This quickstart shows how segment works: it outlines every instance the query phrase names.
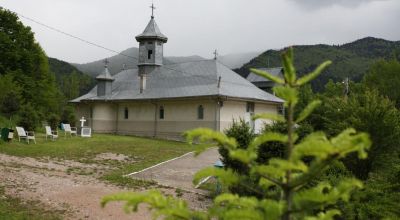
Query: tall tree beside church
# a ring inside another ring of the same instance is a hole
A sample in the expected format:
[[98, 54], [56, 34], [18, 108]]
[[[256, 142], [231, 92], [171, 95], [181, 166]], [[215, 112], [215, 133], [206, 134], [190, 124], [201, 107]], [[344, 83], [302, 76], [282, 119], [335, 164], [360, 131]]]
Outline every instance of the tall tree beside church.
[[[14, 112], [20, 110], [22, 106], [28, 105], [32, 106], [39, 116], [38, 119], [43, 120], [51, 112], [58, 112], [61, 99], [60, 93], [56, 85], [54, 75], [49, 70], [48, 59], [41, 47], [35, 40], [34, 35], [30, 27], [24, 26], [15, 13], [0, 7], [0, 72], [1, 80], [11, 80], [14, 84], [14, 88], [2, 88], [2, 94], [0, 102], [2, 105], [0, 109], [4, 110], [5, 102], [9, 101], [6, 97], [19, 97], [15, 101], [17, 109], [12, 109]], [[3, 112], [4, 114], [13, 112]]]

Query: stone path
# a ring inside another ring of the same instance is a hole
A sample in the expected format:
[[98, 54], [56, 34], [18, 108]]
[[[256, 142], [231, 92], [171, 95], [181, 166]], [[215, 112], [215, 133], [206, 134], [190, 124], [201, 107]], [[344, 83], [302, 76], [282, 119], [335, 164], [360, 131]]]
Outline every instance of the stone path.
[[201, 169], [209, 166], [213, 166], [220, 156], [219, 155], [217, 148], [211, 148], [194, 158], [194, 153], [189, 153], [184, 156], [171, 161], [167, 162], [155, 167], [130, 175], [132, 178], [150, 180], [156, 181], [160, 185], [183, 189], [188, 191], [202, 193], [204, 192], [201, 190], [195, 189], [192, 182], [194, 174]]

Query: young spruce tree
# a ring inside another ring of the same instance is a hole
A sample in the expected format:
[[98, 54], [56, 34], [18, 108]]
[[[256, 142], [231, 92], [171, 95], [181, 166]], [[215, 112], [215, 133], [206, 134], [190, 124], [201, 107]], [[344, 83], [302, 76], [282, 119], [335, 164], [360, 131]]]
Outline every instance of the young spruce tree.
[[[250, 172], [260, 175], [259, 185], [267, 192], [263, 198], [243, 197], [229, 193], [221, 194], [214, 199], [214, 204], [206, 211], [194, 211], [189, 209], [185, 201], [169, 196], [165, 196], [158, 191], [151, 191], [143, 193], [125, 193], [107, 196], [102, 201], [103, 206], [112, 201], [126, 201], [125, 209], [136, 211], [139, 204], [146, 203], [154, 212], [154, 218], [162, 217], [166, 219], [282, 219], [306, 219], [310, 220], [319, 219], [330, 220], [341, 213], [333, 206], [340, 200], [347, 201], [353, 189], [362, 187], [362, 183], [355, 179], [343, 179], [336, 186], [326, 182], [312, 183], [319, 174], [337, 160], [353, 152], [358, 152], [358, 157], [363, 158], [367, 156], [366, 151], [371, 145], [368, 135], [364, 133], [357, 133], [354, 129], [350, 128], [343, 131], [338, 135], [330, 139], [322, 132], [314, 132], [307, 136], [300, 143], [295, 144], [297, 137], [295, 125], [307, 118], [310, 114], [321, 102], [312, 100], [299, 114], [295, 115], [295, 109], [299, 95], [299, 87], [307, 83], [318, 76], [331, 62], [327, 61], [323, 63], [312, 72], [300, 78], [296, 78], [296, 71], [293, 65], [293, 51], [290, 47], [282, 56], [284, 69], [284, 80], [263, 71], [252, 69], [250, 70], [255, 73], [279, 84], [274, 90], [275, 94], [285, 101], [286, 117], [268, 113], [256, 115], [255, 118], [279, 121], [286, 123], [288, 134], [272, 132], [267, 132], [253, 139], [247, 149], [239, 148], [236, 140], [228, 137], [222, 133], [206, 128], [199, 128], [186, 132], [187, 140], [191, 143], [196, 140], [202, 142], [213, 141], [228, 150], [230, 157], [239, 160], [248, 166]], [[260, 164], [256, 162], [258, 146], [268, 141], [279, 141], [286, 145], [285, 158], [272, 158], [265, 164]], [[206, 176], [217, 176], [222, 183], [228, 186], [239, 182], [241, 175], [229, 169], [221, 169], [209, 167], [199, 171], [194, 178], [195, 185]]]

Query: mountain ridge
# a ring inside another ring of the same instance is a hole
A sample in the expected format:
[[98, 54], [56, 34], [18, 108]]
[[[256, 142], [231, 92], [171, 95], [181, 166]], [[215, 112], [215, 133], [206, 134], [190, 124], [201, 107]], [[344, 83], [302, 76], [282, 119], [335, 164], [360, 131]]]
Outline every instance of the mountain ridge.
[[[104, 59], [108, 59], [109, 62], [108, 67], [110, 73], [114, 75], [124, 69], [130, 69], [137, 68], [138, 60], [139, 49], [136, 47], [132, 47], [127, 49], [116, 55], [103, 59], [81, 64], [75, 63], [70, 63], [76, 68], [92, 77], [95, 77], [104, 70]], [[206, 59], [202, 57], [197, 55], [193, 55], [191, 56], [178, 56], [164, 57], [164, 64], [168, 64], [184, 62]]]
[[[331, 79], [334, 81], [341, 81], [347, 77], [355, 81], [360, 81], [371, 65], [375, 62], [380, 59], [400, 58], [400, 41], [391, 41], [379, 38], [369, 37], [365, 37], [352, 42], [339, 45], [315, 44], [317, 45], [297, 45], [293, 46], [295, 59], [295, 65], [300, 76], [312, 71], [321, 63], [326, 60], [330, 60], [334, 63], [327, 68], [322, 75], [312, 82], [313, 88], [317, 91], [321, 91], [326, 83]], [[244, 77], [247, 77], [250, 68], [273, 67], [281, 66], [281, 60], [280, 55], [286, 48], [276, 50], [268, 50], [262, 53], [245, 64], [241, 67], [233, 70]]]

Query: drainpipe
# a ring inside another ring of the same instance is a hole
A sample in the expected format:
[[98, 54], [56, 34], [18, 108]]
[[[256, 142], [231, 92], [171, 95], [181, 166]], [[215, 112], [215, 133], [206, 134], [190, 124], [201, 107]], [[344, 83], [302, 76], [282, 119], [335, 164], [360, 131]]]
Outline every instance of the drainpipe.
[[215, 105], [215, 124], [214, 122], [215, 126], [214, 124], [215, 128], [213, 128], [217, 131], [219, 131], [219, 127], [220, 119], [219, 114], [220, 114], [219, 110], [220, 112], [219, 108], [220, 110], [219, 105], [219, 100], [217, 97]]
[[154, 104], [155, 108], [154, 119], [154, 132], [153, 137], [155, 138], [157, 135], [157, 127], [158, 123], [157, 116], [158, 105], [156, 101], [151, 103]]
[[116, 103], [116, 123], [115, 134], [118, 134], [118, 128], [119, 122], [118, 124], [119, 120], [119, 105], [120, 104]]
[[217, 98], [216, 109], [216, 130], [219, 131], [220, 131], [221, 127], [221, 108], [223, 107], [224, 103], [224, 101], [226, 101], [229, 99], [225, 96], [221, 96], [223, 97], [219, 97]]
[[93, 132], [94, 132], [93, 128], [94, 120], [94, 106], [91, 102], [91, 104], [89, 104], [89, 112], [90, 110], [89, 114], [91, 123], [90, 122], [90, 127], [92, 131]]

